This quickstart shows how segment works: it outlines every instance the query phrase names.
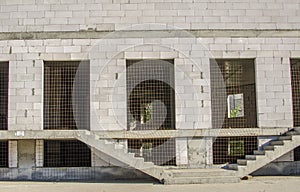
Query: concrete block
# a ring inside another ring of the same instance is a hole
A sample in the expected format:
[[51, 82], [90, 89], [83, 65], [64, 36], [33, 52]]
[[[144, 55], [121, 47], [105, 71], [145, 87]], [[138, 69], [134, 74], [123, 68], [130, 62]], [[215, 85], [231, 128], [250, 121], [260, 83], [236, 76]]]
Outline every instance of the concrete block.
[[103, 10], [121, 10], [121, 4], [103, 4], [102, 7], [103, 5]]
[[[21, 126], [28, 125], [32, 125], [34, 123], [33, 118], [34, 117], [16, 117], [16, 123], [19, 125], [23, 125]], [[24, 127], [23, 128], [24, 130]]]
[[17, 81], [33, 81], [34, 79], [34, 74], [21, 74], [17, 75]]
[[68, 20], [65, 18], [51, 18], [50, 20], [50, 24], [53, 25], [64, 25], [68, 24]]
[[27, 53], [28, 52], [28, 48], [26, 47], [12, 47], [12, 53]]
[[38, 167], [43, 167], [44, 159], [44, 141], [42, 140], [36, 140], [36, 144], [35, 147], [36, 145], [35, 154], [35, 166]]
[[46, 53], [62, 53], [63, 51], [63, 47], [59, 46], [47, 46], [46, 49]]
[[63, 48], [65, 53], [74, 53], [81, 52], [81, 47], [79, 46], [66, 46]]
[[221, 51], [226, 50], [226, 45], [224, 44], [212, 44], [208, 47], [210, 47], [210, 50], [221, 50], [219, 51], [223, 50]]
[[177, 138], [176, 141], [176, 164], [179, 165], [187, 165], [189, 163], [188, 160], [188, 146], [187, 139], [185, 138]]
[[9, 157], [8, 160], [9, 164], [9, 168], [14, 168], [18, 167], [18, 152], [17, 141], [9, 141], [8, 144]]

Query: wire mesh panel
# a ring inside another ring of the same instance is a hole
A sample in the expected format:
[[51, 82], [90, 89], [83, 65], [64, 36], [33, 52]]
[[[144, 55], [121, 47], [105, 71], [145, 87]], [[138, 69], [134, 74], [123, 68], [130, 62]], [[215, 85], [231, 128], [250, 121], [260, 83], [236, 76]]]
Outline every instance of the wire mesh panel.
[[[300, 59], [292, 59], [290, 60], [291, 76], [292, 93], [293, 111], [293, 121], [294, 127], [296, 127], [300, 126]], [[298, 147], [294, 149], [294, 161], [300, 161], [300, 147]]]
[[300, 59], [292, 59], [290, 60], [291, 68], [291, 77], [292, 93], [293, 111], [293, 123], [295, 127], [300, 126]]
[[90, 109], [90, 79], [89, 62], [83, 61], [79, 62], [66, 62], [58, 61], [56, 62], [45, 62], [44, 73], [44, 129], [89, 129]]
[[[173, 88], [174, 86], [174, 60], [127, 60], [126, 65], [127, 107], [127, 114], [128, 130], [138, 131], [139, 130], [170, 130], [175, 129], [175, 93]], [[128, 145], [129, 151], [134, 152], [138, 156], [143, 156], [148, 161], [152, 161], [156, 164], [161, 165], [175, 165], [175, 143], [174, 139], [151, 139], [145, 140], [133, 139], [128, 141]]]
[[213, 144], [213, 164], [235, 163], [236, 163], [238, 158], [239, 159], [244, 159], [246, 154], [247, 155], [252, 155], [254, 150], [258, 150], [258, 144], [257, 137], [256, 137], [250, 136], [252, 137], [218, 137]]
[[174, 69], [173, 60], [127, 60], [127, 67], [126, 75], [127, 85], [127, 110], [128, 130], [158, 130], [175, 129], [175, 93], [173, 88], [174, 82]]
[[8, 62], [0, 62], [0, 130], [8, 130], [7, 123], [8, 117], [7, 119], [8, 111], [8, 84], [9, 66]]
[[85, 144], [79, 141], [75, 140], [45, 140], [44, 143], [44, 167], [87, 167], [91, 166], [91, 151], [89, 147]]
[[0, 141], [0, 167], [8, 167], [8, 141]]
[[[216, 60], [211, 60], [210, 71], [211, 71], [212, 111], [212, 119], [213, 127], [216, 128], [221, 126], [223, 128], [246, 128], [257, 127], [256, 104], [255, 76], [254, 67], [254, 60], [244, 59], [234, 60], [230, 60], [218, 59]], [[218, 122], [222, 122], [222, 125], [218, 125]]]
[[294, 161], [300, 161], [300, 146], [296, 148], [294, 150]]

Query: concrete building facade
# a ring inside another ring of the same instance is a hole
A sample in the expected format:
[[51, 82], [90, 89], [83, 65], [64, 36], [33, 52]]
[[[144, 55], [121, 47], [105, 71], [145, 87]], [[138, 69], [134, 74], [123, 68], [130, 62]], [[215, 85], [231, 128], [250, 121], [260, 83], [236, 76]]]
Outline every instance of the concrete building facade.
[[[163, 175], [165, 170], [183, 168], [188, 170], [192, 168], [203, 169], [226, 167], [236, 164], [240, 176], [249, 174], [268, 175], [298, 175], [300, 154], [297, 132], [298, 122], [299, 83], [298, 65], [300, 61], [300, 4], [298, 0], [269, 0], [265, 1], [233, 0], [221, 1], [211, 0], [29, 0], [2, 0], [0, 4], [0, 42], [1, 116], [0, 179], [38, 180], [97, 179], [144, 177], [137, 169], [161, 180], [157, 174]], [[260, 158], [250, 159], [262, 151]], [[142, 165], [151, 167], [145, 171]], [[264, 162], [258, 165], [257, 161]]]

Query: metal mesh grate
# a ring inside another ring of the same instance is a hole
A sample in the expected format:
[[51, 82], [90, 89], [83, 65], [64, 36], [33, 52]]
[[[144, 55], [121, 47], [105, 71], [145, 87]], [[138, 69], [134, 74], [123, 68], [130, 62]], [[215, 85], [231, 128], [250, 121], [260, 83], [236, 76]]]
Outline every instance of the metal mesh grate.
[[89, 147], [85, 144], [79, 141], [75, 140], [45, 140], [44, 143], [44, 167], [87, 167], [91, 166], [91, 151]]
[[291, 78], [292, 92], [293, 110], [293, 120], [294, 126], [300, 126], [300, 59], [291, 59], [290, 64], [291, 62]]
[[[292, 93], [293, 111], [293, 121], [294, 127], [296, 127], [300, 126], [300, 59], [292, 59], [290, 60], [291, 70], [291, 77]], [[294, 149], [294, 161], [300, 161], [300, 147], [298, 147]]]
[[8, 167], [8, 141], [0, 141], [0, 167]]
[[8, 129], [7, 125], [8, 117], [7, 119], [8, 111], [8, 84], [9, 66], [8, 62], [0, 62], [0, 130], [6, 130]]
[[[127, 114], [128, 130], [170, 130], [175, 129], [175, 93], [173, 88], [174, 86], [174, 60], [127, 60], [126, 67], [127, 105]], [[175, 165], [175, 139], [151, 139], [143, 140], [133, 139], [128, 141], [128, 147], [130, 152], [134, 152], [138, 156], [143, 156], [147, 161], [151, 161], [158, 165]]]
[[251, 137], [253, 136], [249, 137], [221, 137], [217, 138], [215, 142], [213, 144], [213, 162], [214, 164], [235, 163], [237, 162], [237, 159], [244, 159], [245, 155], [249, 155], [253, 154], [253, 151], [258, 149], [258, 144], [257, 137]]
[[213, 127], [216, 128], [220, 127], [225, 128], [246, 128], [257, 127], [256, 106], [255, 74], [254, 69], [254, 60], [245, 59], [233, 60], [224, 60], [218, 59], [216, 60], [211, 60], [210, 70], [211, 72], [212, 110], [212, 119]]
[[127, 111], [128, 129], [131, 130], [154, 130], [160, 129], [164, 130], [169, 129], [175, 129], [175, 99], [174, 101], [175, 94], [172, 87], [174, 83], [174, 69], [173, 60], [169, 61], [159, 60], [146, 60], [142, 61], [138, 60], [129, 60], [127, 63], [126, 80], [127, 78], [127, 93], [128, 107]]
[[44, 129], [89, 129], [89, 122], [90, 116], [89, 117], [90, 96], [89, 98], [90, 93], [89, 89], [90, 85], [89, 72], [89, 62], [45, 62], [44, 73]]
[[300, 146], [296, 148], [294, 150], [294, 161], [300, 161]]
[[129, 141], [128, 139], [128, 144], [129, 152], [134, 153], [136, 157], [142, 157], [147, 161], [153, 162], [154, 164], [163, 166], [168, 165], [176, 165], [175, 148], [175, 139], [139, 139], [141, 140], [134, 139], [130, 139]]

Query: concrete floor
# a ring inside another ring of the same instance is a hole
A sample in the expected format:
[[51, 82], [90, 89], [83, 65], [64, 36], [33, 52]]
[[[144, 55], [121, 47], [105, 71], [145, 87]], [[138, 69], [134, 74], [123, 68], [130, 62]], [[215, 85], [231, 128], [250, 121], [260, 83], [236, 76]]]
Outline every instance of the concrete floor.
[[191, 185], [162, 185], [158, 184], [141, 182], [137, 183], [80, 183], [62, 182], [58, 183], [50, 182], [0, 182], [0, 191], [3, 192], [55, 192], [59, 191], [66, 192], [74, 192], [78, 191], [83, 192], [87, 191], [90, 192], [133, 192], [137, 191], [150, 192], [179, 192], [183, 191], [194, 192], [202, 191], [217, 192], [223, 191], [224, 192], [228, 191], [233, 192], [281, 192], [285, 191], [296, 192], [300, 192], [300, 177], [255, 177], [255, 178], [235, 184], [213, 184]]

